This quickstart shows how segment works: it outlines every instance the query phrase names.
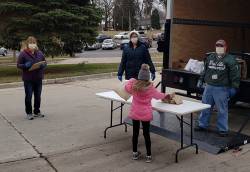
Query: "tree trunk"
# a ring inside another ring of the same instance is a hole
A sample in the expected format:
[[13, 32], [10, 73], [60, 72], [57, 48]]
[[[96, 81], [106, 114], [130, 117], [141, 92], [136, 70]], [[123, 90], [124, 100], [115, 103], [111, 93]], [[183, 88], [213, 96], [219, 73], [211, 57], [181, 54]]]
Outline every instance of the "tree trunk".
[[74, 52], [70, 52], [70, 57], [75, 57], [75, 53]]
[[106, 11], [105, 18], [105, 25], [104, 30], [107, 31], [108, 29], [108, 15]]
[[13, 50], [13, 62], [16, 63], [16, 50]]

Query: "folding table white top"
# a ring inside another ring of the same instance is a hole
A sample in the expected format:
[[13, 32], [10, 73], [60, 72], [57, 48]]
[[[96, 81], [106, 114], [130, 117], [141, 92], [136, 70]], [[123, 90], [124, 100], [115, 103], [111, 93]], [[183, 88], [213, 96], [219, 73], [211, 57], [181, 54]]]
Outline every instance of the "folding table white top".
[[[195, 112], [199, 112], [203, 110], [208, 109], [211, 107], [210, 105], [192, 101], [184, 100], [183, 99], [183, 104], [179, 105], [169, 104], [161, 102], [161, 100], [157, 100], [153, 99], [152, 101], [152, 105], [153, 109], [159, 112], [175, 114], [176, 115], [187, 115]], [[114, 101], [119, 102], [126, 104], [131, 104], [132, 102], [132, 97], [129, 99], [127, 101], [122, 98], [116, 93], [113, 91], [108, 91], [106, 92], [98, 93], [95, 95], [101, 98]]]

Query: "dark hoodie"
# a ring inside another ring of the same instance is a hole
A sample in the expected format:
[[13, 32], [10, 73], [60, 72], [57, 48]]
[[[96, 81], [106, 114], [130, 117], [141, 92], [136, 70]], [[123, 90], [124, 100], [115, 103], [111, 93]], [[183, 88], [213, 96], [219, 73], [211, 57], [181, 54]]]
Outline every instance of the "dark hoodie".
[[148, 50], [146, 46], [139, 41], [136, 48], [133, 48], [133, 45], [130, 41], [129, 46], [128, 46], [124, 48], [121, 61], [118, 72], [118, 76], [122, 76], [125, 70], [125, 79], [128, 80], [132, 78], [138, 78], [138, 75], [142, 64], [148, 64], [150, 67], [150, 71], [151, 73], [155, 73], [155, 68], [152, 62], [151, 57]]

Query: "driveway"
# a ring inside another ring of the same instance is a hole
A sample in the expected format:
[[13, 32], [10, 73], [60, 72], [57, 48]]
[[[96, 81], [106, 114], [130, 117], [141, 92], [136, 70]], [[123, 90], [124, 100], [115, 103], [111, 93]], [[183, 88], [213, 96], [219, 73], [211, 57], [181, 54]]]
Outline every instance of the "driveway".
[[[42, 104], [42, 110], [47, 116], [43, 119], [36, 119], [33, 121], [29, 121], [24, 118], [24, 93], [23, 88], [4, 89], [0, 90], [0, 172], [11, 172], [15, 171], [22, 172], [36, 171], [43, 172], [51, 172], [55, 171], [64, 172], [105, 172], [109, 171], [120, 172], [136, 172], [149, 171], [159, 172], [163, 171], [174, 172], [209, 172], [213, 171], [222, 172], [249, 172], [250, 168], [250, 145], [244, 146], [242, 151], [238, 153], [229, 152], [218, 155], [213, 155], [202, 151], [197, 155], [194, 154], [194, 150], [190, 149], [181, 154], [179, 164], [174, 163], [174, 158], [175, 150], [179, 147], [179, 143], [154, 134], [152, 134], [152, 150], [154, 161], [150, 164], [146, 164], [143, 160], [135, 161], [131, 160], [131, 143], [132, 129], [130, 126], [126, 134], [123, 127], [114, 128], [109, 130], [106, 141], [103, 137], [103, 129], [109, 125], [109, 115], [110, 105], [107, 101], [97, 98], [94, 93], [112, 89], [120, 83], [114, 78], [108, 79], [90, 80], [54, 85], [48, 85], [44, 86]], [[139, 148], [145, 155], [144, 141], [141, 134], [139, 141]], [[128, 107], [125, 107], [125, 115], [128, 111]], [[250, 131], [249, 126], [247, 131]]]

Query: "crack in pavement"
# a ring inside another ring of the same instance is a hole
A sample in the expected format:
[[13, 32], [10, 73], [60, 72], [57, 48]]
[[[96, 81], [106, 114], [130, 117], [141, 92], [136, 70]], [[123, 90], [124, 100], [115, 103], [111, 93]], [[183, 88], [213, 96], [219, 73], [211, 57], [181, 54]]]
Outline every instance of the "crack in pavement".
[[12, 163], [19, 162], [27, 160], [31, 160], [39, 158], [40, 157], [30, 157], [28, 158], [23, 158], [15, 160], [12, 160], [4, 162], [0, 162], [0, 165], [4, 164], [8, 164]]
[[127, 137], [112, 141], [100, 144], [95, 144], [87, 146], [80, 146], [80, 147], [65, 151], [52, 154], [49, 154], [45, 155], [37, 149], [35, 145], [34, 145], [26, 138], [22, 132], [18, 130], [16, 126], [10, 121], [1, 113], [0, 114], [0, 115], [6, 123], [8, 123], [18, 134], [19, 135], [24, 139], [27, 144], [29, 144], [38, 155], [38, 157], [32, 157], [26, 158], [10, 161], [0, 163], [1, 164], [6, 164], [15, 162], [19, 162], [25, 160], [30, 160], [39, 158], [44, 159], [55, 172], [59, 172], [58, 171], [54, 165], [50, 162], [49, 158], [59, 156], [64, 154], [68, 154], [74, 152], [80, 151], [93, 148], [95, 149], [99, 147], [100, 146], [106, 145], [112, 143], [118, 142], [120, 141], [127, 140], [128, 137]]
[[[16, 126], [10, 121], [1, 113], [0, 114], [0, 115], [6, 123], [7, 122], [21, 137], [22, 137], [26, 143], [30, 145], [33, 149], [39, 156], [39, 158], [41, 158], [45, 160], [52, 169], [56, 172], [58, 172], [58, 171], [54, 165], [48, 160], [48, 157], [44, 156], [43, 153], [42, 153], [37, 149], [35, 145], [34, 145], [26, 138], [22, 132], [18, 130]], [[9, 162], [4, 162], [6, 163], [10, 163], [11, 161]]]
[[68, 154], [75, 152], [76, 152], [89, 149], [97, 149], [99, 147], [107, 145], [121, 141], [128, 140], [126, 139], [130, 138], [130, 136], [125, 138], [115, 140], [113, 141], [108, 142], [99, 144], [95, 144], [87, 146], [82, 146], [82, 147], [80, 146], [76, 148], [71, 148], [73, 149], [63, 151], [61, 152], [51, 154], [47, 154], [47, 157], [51, 158], [53, 157], [57, 157], [61, 155]]

